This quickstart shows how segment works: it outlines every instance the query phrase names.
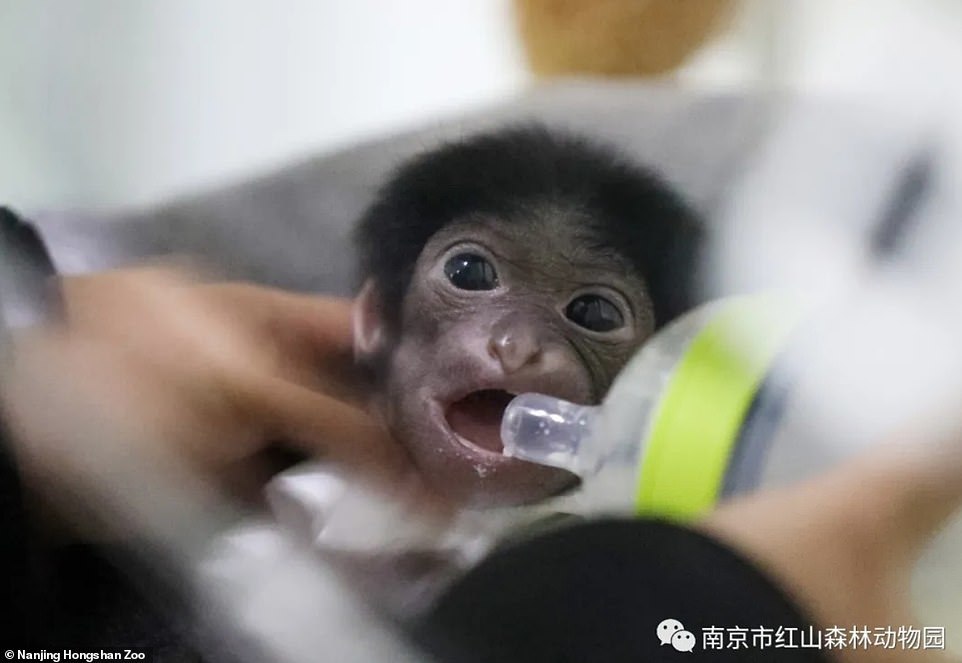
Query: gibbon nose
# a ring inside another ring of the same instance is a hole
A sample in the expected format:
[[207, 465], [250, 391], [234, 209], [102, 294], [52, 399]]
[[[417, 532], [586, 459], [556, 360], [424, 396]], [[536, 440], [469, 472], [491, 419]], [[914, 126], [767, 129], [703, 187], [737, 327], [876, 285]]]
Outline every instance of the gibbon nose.
[[540, 358], [542, 351], [540, 339], [532, 326], [524, 323], [516, 318], [510, 317], [501, 321], [493, 327], [489, 343], [489, 351], [500, 363], [505, 373], [514, 373], [529, 364], [535, 362]]

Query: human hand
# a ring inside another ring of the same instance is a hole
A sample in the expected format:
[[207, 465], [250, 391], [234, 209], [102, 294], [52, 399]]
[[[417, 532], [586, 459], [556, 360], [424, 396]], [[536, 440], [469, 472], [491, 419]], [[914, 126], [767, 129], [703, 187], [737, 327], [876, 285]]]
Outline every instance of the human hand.
[[399, 445], [358, 406], [363, 396], [363, 381], [353, 368], [349, 301], [334, 298], [305, 296], [245, 284], [203, 284], [185, 272], [162, 268], [140, 268], [62, 279], [63, 322], [23, 332], [14, 341], [11, 365], [4, 375], [4, 409], [15, 440], [15, 455], [29, 487], [60, 491], [79, 483], [94, 484], [116, 469], [110, 465], [92, 468], [85, 445], [116, 441], [108, 456], [120, 458], [137, 451], [171, 458], [236, 493], [253, 495], [276, 468], [265, 461], [277, 441], [389, 486], [412, 481], [408, 459]]
[[[799, 484], [734, 500], [718, 508], [700, 526], [751, 558], [781, 583], [818, 623], [825, 627], [859, 625], [878, 627], [918, 625], [911, 602], [910, 576], [923, 550], [950, 517], [962, 506], [962, 434], [950, 430], [925, 443], [890, 444], [854, 459], [824, 475]], [[841, 661], [948, 660], [938, 651], [902, 651], [877, 647], [865, 651], [853, 647], [835, 652]]]

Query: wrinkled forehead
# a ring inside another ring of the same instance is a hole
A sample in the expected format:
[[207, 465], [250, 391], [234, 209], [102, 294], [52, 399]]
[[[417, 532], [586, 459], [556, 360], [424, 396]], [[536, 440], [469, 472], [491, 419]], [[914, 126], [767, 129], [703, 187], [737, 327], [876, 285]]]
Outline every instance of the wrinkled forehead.
[[577, 210], [544, 205], [516, 211], [505, 217], [486, 214], [474, 214], [448, 224], [429, 240], [424, 252], [438, 255], [454, 244], [463, 241], [475, 241], [491, 251], [497, 259], [523, 266], [535, 272], [542, 272], [550, 277], [562, 279], [576, 273], [579, 280], [594, 279], [605, 281], [610, 279], [629, 280], [642, 284], [641, 276], [636, 274], [629, 261], [613, 247], [607, 245], [592, 226], [590, 217], [585, 213]]

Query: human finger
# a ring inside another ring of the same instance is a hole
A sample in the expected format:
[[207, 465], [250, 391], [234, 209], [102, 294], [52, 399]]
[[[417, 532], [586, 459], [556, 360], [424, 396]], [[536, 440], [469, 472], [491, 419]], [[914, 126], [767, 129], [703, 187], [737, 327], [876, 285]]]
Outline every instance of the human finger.
[[274, 439], [282, 439], [312, 456], [341, 465], [350, 471], [370, 477], [382, 483], [396, 483], [413, 472], [413, 465], [404, 449], [379, 422], [362, 410], [328, 395], [283, 379], [258, 377], [255, 384], [246, 386], [247, 392], [240, 397], [250, 412], [259, 418], [268, 436]]
[[245, 318], [237, 324], [255, 325], [262, 336], [261, 350], [273, 353], [274, 362], [282, 375], [357, 404], [364, 401], [364, 378], [354, 364], [351, 318], [352, 305], [350, 300], [336, 297], [299, 294], [248, 284], [227, 283], [202, 286], [208, 297], [219, 304], [227, 315]]

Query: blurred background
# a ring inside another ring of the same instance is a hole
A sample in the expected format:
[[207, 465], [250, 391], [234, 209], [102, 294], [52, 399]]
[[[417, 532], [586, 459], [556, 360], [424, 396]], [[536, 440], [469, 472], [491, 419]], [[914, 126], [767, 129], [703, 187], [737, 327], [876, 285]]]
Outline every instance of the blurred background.
[[[306, 155], [313, 155], [515, 95], [534, 82], [518, 33], [517, 16], [512, 0], [354, 0], [350, 2], [297, 0], [167, 0], [161, 3], [148, 0], [1, 0], [0, 5], [0, 160], [0, 200], [27, 208], [143, 205], [270, 169]], [[679, 86], [718, 89], [764, 87], [826, 91], [856, 83], [827, 62], [853, 54], [836, 51], [835, 34], [852, 34], [852, 49], [864, 46], [866, 36], [885, 24], [884, 16], [911, 4], [913, 12], [938, 13], [940, 21], [962, 22], [962, 3], [946, 0], [839, 2], [828, 0], [701, 2], [709, 30], [684, 44], [681, 66], [656, 74]], [[899, 41], [880, 40], [886, 48], [899, 49]], [[679, 2], [689, 15], [698, 2]]]

